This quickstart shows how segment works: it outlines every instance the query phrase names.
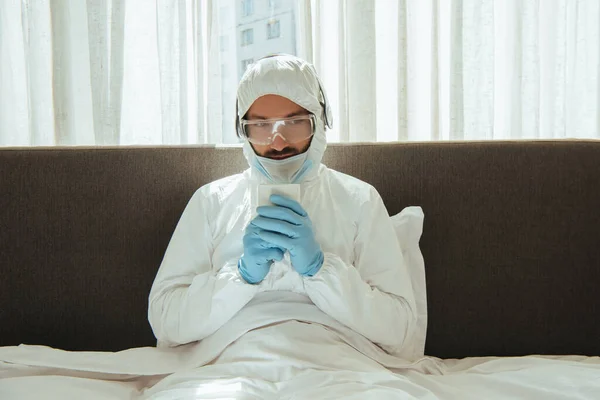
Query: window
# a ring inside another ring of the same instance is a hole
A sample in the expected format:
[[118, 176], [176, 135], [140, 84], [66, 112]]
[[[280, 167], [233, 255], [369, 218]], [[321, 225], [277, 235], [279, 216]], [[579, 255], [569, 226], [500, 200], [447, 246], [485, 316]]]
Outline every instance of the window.
[[228, 50], [228, 36], [226, 35], [221, 35], [219, 39], [220, 45], [220, 51], [223, 52]]
[[243, 46], [247, 46], [253, 44], [253, 30], [251, 27], [250, 29], [246, 29], [241, 32], [241, 45]]
[[268, 22], [267, 27], [267, 37], [268, 39], [272, 39], [280, 37], [280, 21], [278, 20], [272, 20]]
[[270, 9], [279, 8], [280, 4], [280, 0], [269, 0], [269, 7]]
[[254, 59], [250, 58], [252, 59], [245, 59], [241, 61], [241, 65], [242, 69], [241, 74], [243, 74], [246, 70], [254, 61]]
[[242, 14], [244, 17], [252, 15], [254, 10], [254, 0], [242, 0]]
[[227, 66], [228, 65], [222, 64], [221, 67], [221, 79], [225, 79], [228, 78], [229, 72]]

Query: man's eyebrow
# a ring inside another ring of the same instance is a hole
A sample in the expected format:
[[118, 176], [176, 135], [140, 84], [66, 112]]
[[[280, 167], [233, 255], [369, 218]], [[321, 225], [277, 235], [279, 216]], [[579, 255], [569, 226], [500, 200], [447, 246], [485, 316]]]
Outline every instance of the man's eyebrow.
[[[308, 115], [308, 113], [304, 110], [299, 110], [294, 112], [293, 112], [286, 115], [282, 117], [276, 117], [279, 118], [290, 118], [303, 115]], [[247, 119], [256, 119], [261, 120], [272, 119], [274, 118], [269, 118], [262, 116], [254, 114], [249, 114]]]

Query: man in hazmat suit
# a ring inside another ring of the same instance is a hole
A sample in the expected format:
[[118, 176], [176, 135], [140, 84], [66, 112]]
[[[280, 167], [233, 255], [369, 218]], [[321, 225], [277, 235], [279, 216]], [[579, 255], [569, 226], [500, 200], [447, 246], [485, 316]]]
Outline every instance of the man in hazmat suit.
[[[149, 320], [160, 346], [175, 346], [216, 337], [226, 338], [222, 348], [245, 336], [264, 330], [294, 326], [284, 334], [307, 339], [298, 343], [317, 342], [334, 331], [355, 349], [371, 354], [376, 350], [401, 358], [403, 347], [410, 338], [416, 323], [415, 301], [410, 279], [390, 218], [379, 194], [371, 185], [326, 167], [321, 161], [326, 145], [326, 128], [332, 127], [332, 113], [321, 81], [310, 63], [289, 54], [265, 57], [249, 67], [240, 81], [237, 94], [237, 127], [249, 168], [242, 173], [212, 182], [198, 189], [185, 208], [167, 249], [149, 295]], [[270, 196], [271, 205], [257, 206], [258, 186], [268, 184], [299, 184], [300, 201], [279, 195]], [[279, 338], [272, 332], [270, 345], [293, 339]], [[307, 357], [308, 347], [301, 346], [299, 357]]]

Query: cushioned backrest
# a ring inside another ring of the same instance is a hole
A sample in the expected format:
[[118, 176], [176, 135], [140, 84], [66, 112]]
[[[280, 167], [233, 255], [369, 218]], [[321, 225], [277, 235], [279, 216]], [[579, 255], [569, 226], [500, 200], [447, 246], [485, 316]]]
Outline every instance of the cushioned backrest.
[[[537, 354], [600, 354], [600, 295], [596, 294], [600, 279], [600, 142], [571, 141], [567, 142], [510, 142], [329, 145], [324, 162], [329, 166], [372, 183], [380, 192], [391, 215], [410, 205], [421, 205], [426, 215], [421, 245], [426, 263], [429, 309], [428, 354], [443, 357]], [[171, 235], [185, 204], [196, 188], [208, 182], [242, 170], [246, 165], [239, 148], [167, 148], [31, 149], [0, 149], [0, 277], [0, 345], [41, 344], [72, 350], [115, 350], [155, 344], [146, 316], [148, 292]]]

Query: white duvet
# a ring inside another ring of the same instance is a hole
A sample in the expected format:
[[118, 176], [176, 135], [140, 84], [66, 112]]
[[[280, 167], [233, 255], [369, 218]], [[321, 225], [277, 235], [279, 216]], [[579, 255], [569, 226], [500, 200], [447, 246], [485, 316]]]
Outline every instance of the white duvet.
[[[413, 399], [600, 399], [600, 357], [547, 357], [535, 356], [512, 358], [491, 357], [450, 360], [426, 357], [414, 363], [409, 363], [390, 356], [351, 331], [334, 329], [321, 324], [302, 322], [299, 318], [275, 323], [248, 331], [244, 329], [229, 337], [221, 336], [195, 344], [172, 349], [138, 348], [116, 353], [86, 352], [68, 352], [41, 346], [0, 347], [0, 399], [153, 399]], [[263, 296], [261, 300], [272, 304], [274, 313], [278, 305]], [[292, 297], [287, 301], [300, 301]]]

